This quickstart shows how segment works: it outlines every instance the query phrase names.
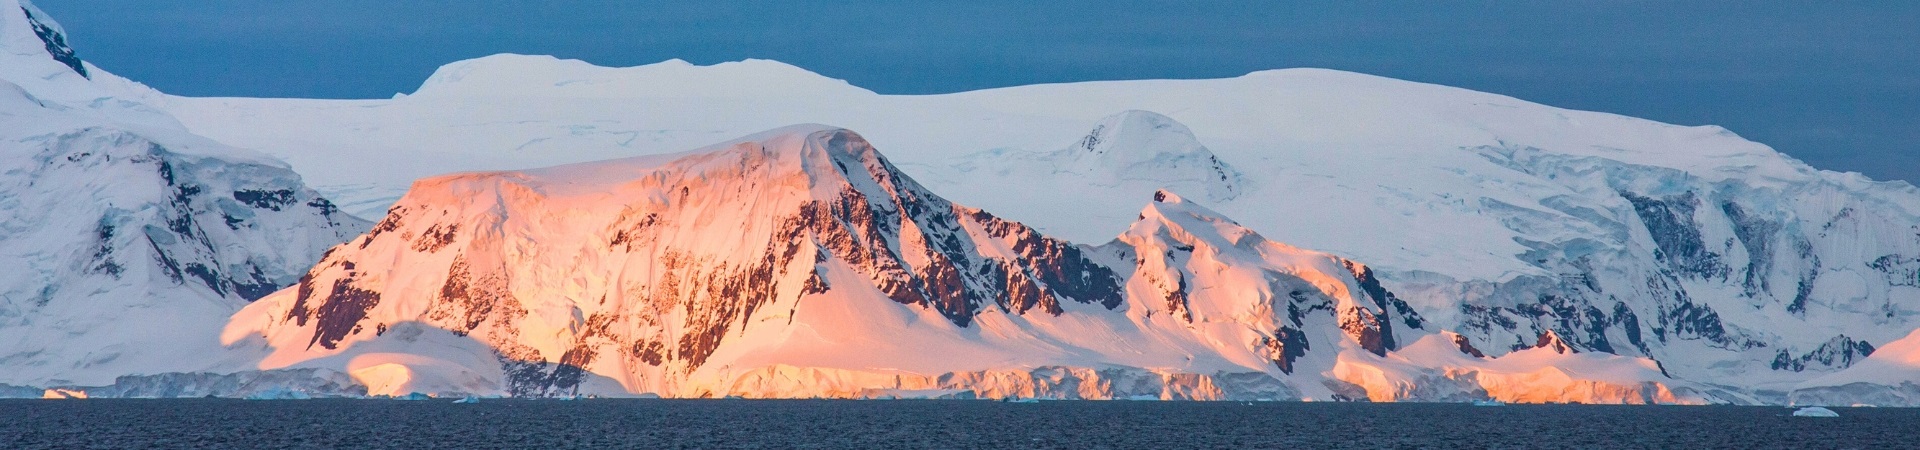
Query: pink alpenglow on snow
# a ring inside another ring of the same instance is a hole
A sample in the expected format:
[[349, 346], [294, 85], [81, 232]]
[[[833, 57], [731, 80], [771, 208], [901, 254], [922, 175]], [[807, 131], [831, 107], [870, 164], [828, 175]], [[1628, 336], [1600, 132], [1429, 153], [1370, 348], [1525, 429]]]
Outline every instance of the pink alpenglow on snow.
[[[456, 174], [420, 180], [370, 232], [333, 249], [297, 285], [254, 303], [232, 317], [223, 339], [229, 346], [266, 350], [260, 369], [317, 368], [346, 372], [376, 394], [653, 395], [676, 397], [894, 397], [924, 393], [975, 398], [1354, 399], [1413, 400], [1497, 398], [1510, 401], [1699, 402], [1703, 397], [1676, 392], [1642, 359], [1531, 350], [1488, 359], [1465, 356], [1378, 282], [1365, 264], [1275, 242], [1173, 192], [1158, 191], [1123, 235], [1099, 246], [1073, 244], [939, 197], [899, 171], [860, 136], [848, 130], [807, 124], [777, 129], [689, 152], [519, 171]], [[1572, 397], [1540, 394], [1558, 388]]]

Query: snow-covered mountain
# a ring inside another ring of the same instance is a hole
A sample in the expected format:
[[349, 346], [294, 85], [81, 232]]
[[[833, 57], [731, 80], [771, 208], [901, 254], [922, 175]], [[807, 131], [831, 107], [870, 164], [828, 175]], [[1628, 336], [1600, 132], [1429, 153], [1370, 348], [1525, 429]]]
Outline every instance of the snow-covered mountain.
[[326, 248], [357, 234], [368, 224], [344, 213], [309, 188], [282, 162], [190, 134], [163, 112], [113, 94], [137, 86], [77, 60], [58, 24], [26, 2], [0, 1], [0, 257], [9, 263], [0, 274], [0, 385], [105, 384], [121, 376], [202, 370], [221, 366], [228, 357], [218, 341], [220, 328], [244, 304], [294, 283]]
[[[165, 98], [158, 100], [198, 132], [280, 154], [361, 209], [377, 212], [414, 177], [442, 171], [514, 168], [677, 151], [710, 141], [793, 123], [832, 123], [857, 129], [899, 161], [900, 168], [934, 190], [1072, 242], [1101, 243], [1124, 231], [1142, 196], [1165, 186], [1203, 198], [1219, 211], [1282, 241], [1369, 262], [1380, 280], [1437, 329], [1457, 333], [1491, 356], [1533, 346], [1549, 331], [1574, 351], [1652, 358], [1669, 375], [1780, 403], [1801, 384], [1843, 369], [1915, 329], [1920, 300], [1920, 189], [1819, 170], [1717, 127], [1683, 127], [1607, 114], [1566, 110], [1478, 92], [1326, 70], [1263, 71], [1232, 79], [1119, 81], [1028, 86], [932, 96], [882, 96], [768, 60], [695, 67], [678, 61], [633, 68], [606, 68], [542, 57], [502, 55], [449, 64], [416, 94], [366, 101]], [[329, 173], [348, 159], [421, 162], [389, 173]], [[782, 86], [783, 95], [729, 95], [756, 86]], [[462, 88], [463, 78], [493, 81]]]
[[[518, 395], [654, 393], [667, 396], [852, 397], [955, 394], [992, 397], [1231, 399], [1353, 398], [1535, 401], [1549, 398], [1609, 402], [1695, 402], [1715, 399], [1683, 382], [1676, 391], [1650, 360], [1572, 352], [1546, 337], [1539, 350], [1494, 358], [1467, 355], [1461, 336], [1433, 333], [1411, 307], [1383, 288], [1365, 264], [1279, 244], [1170, 192], [1159, 190], [1124, 235], [1101, 247], [1076, 246], [933, 194], [892, 165], [858, 134], [832, 127], [795, 125], [693, 151], [525, 171], [457, 174], [420, 180], [373, 231], [334, 250], [295, 287], [272, 295], [236, 315], [224, 338], [234, 346], [271, 349], [263, 367], [346, 371], [377, 394], [502, 392]], [[1563, 374], [1558, 380], [1502, 383], [1509, 378], [1538, 378], [1541, 371]], [[1546, 385], [1566, 394], [1537, 398]]]
[[[344, 210], [387, 220], [308, 270], [294, 258], [210, 232], [206, 247], [284, 256], [284, 274], [307, 272], [305, 287], [278, 292], [227, 323], [224, 359], [215, 371], [285, 369], [345, 372], [378, 393], [416, 389], [545, 394], [574, 390], [668, 395], [1043, 395], [1914, 404], [1910, 364], [1903, 363], [1920, 312], [1920, 189], [1819, 170], [1718, 127], [1684, 127], [1595, 112], [1564, 110], [1516, 98], [1322, 69], [1262, 71], [1226, 80], [1140, 80], [1030, 86], [926, 96], [881, 95], [772, 60], [698, 66], [679, 61], [616, 69], [544, 56], [498, 55], [445, 65], [413, 94], [382, 100], [174, 98], [73, 59], [58, 27], [29, 5], [7, 18], [2, 73], [21, 88], [7, 110], [59, 109], [161, 141], [168, 150], [222, 148], [217, 159], [281, 167], [185, 131], [283, 159]], [[780, 222], [821, 201], [872, 220], [783, 227]], [[298, 225], [321, 237], [360, 226], [348, 218]], [[724, 198], [683, 199], [669, 191], [734, 193]], [[1118, 292], [1105, 291], [1095, 268], [1108, 268]], [[669, 228], [627, 209], [682, 220]], [[859, 245], [814, 240], [845, 232]], [[674, 153], [776, 128], [694, 153]], [[559, 168], [435, 177], [450, 172]], [[834, 123], [838, 128], [782, 128], [796, 123]]]

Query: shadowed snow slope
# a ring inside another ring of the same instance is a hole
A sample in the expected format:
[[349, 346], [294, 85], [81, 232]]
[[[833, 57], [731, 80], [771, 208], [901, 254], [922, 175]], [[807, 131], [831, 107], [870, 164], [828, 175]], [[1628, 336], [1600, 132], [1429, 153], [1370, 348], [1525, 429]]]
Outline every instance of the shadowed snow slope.
[[227, 318], [247, 302], [294, 283], [325, 249], [363, 231], [366, 223], [342, 213], [310, 189], [283, 163], [189, 134], [163, 112], [108, 94], [135, 86], [78, 60], [67, 46], [59, 26], [24, 1], [0, 0], [0, 259], [10, 263], [0, 274], [0, 383], [36, 385], [108, 383], [123, 375], [207, 370], [220, 367], [250, 368], [245, 356], [222, 353], [217, 331]]
[[[920, 187], [849, 130], [809, 125], [782, 128], [686, 153], [509, 172], [455, 174], [421, 180], [371, 232], [331, 251], [297, 286], [274, 294], [235, 315], [224, 338], [236, 347], [270, 350], [262, 369], [319, 368], [351, 373], [370, 386], [480, 374], [487, 382], [416, 385], [431, 392], [473, 392], [521, 395], [654, 393], [667, 396], [862, 397], [965, 390], [982, 397], [1229, 399], [1331, 398], [1339, 394], [1386, 399], [1509, 398], [1500, 387], [1475, 384], [1474, 371], [1499, 364], [1458, 358], [1420, 367], [1394, 350], [1403, 342], [1429, 333], [1411, 307], [1384, 290], [1365, 265], [1272, 242], [1171, 192], [1159, 191], [1128, 232], [1101, 248], [1071, 245], [976, 209], [950, 203]], [[1658, 374], [1616, 370], [1561, 374], [1560, 382], [1599, 385], [1611, 389], [1578, 400], [1616, 402], [1705, 401], [1671, 393]], [[470, 338], [485, 347], [435, 344], [395, 332], [397, 324], [421, 324]], [[1339, 382], [1336, 371], [1356, 365], [1370, 367], [1370, 379]], [[1418, 392], [1373, 392], [1428, 379], [1449, 380]], [[583, 377], [605, 377], [619, 385], [586, 386]]]
[[1833, 405], [1837, 406], [1870, 405], [1915, 407], [1920, 405], [1920, 330], [1884, 345], [1863, 360], [1843, 370], [1802, 383], [1792, 393], [1792, 403], [1799, 405]]
[[671, 152], [791, 123], [832, 123], [860, 130], [926, 186], [1063, 240], [1098, 243], [1124, 230], [1139, 198], [1159, 188], [1177, 189], [1279, 240], [1368, 262], [1381, 283], [1437, 328], [1455, 331], [1490, 356], [1531, 347], [1548, 331], [1574, 351], [1653, 359], [1673, 377], [1720, 385], [1765, 402], [1782, 402], [1801, 383], [1844, 369], [1920, 325], [1920, 191], [1905, 183], [1879, 183], [1856, 175], [1821, 171], [1716, 126], [1684, 127], [1601, 113], [1566, 110], [1492, 94], [1329, 70], [1287, 69], [1214, 80], [1146, 80], [1037, 85], [929, 96], [877, 95], [788, 66], [760, 61], [700, 67], [677, 62], [616, 69], [535, 57], [504, 56], [451, 64], [445, 74], [479, 63], [487, 76], [440, 77], [403, 99], [353, 101], [156, 98], [195, 131], [283, 156], [328, 192], [350, 197], [350, 211], [383, 211], [413, 179], [449, 171], [510, 169]]
[[[19, 0], [0, 0], [0, 135], [12, 153], [2, 249], [28, 262], [7, 288], [0, 332], [24, 336], [0, 361], [23, 381], [153, 370], [138, 358], [169, 359], [166, 352], [92, 351], [120, 338], [54, 339], [54, 335], [123, 336], [161, 331], [105, 313], [67, 320], [87, 305], [60, 297], [134, 299], [205, 318], [303, 270], [315, 251], [360, 226], [299, 185], [303, 177], [347, 210], [388, 221], [308, 272], [308, 282], [242, 314], [227, 338], [249, 342], [231, 356], [273, 350], [267, 367], [323, 366], [393, 392], [423, 386], [542, 395], [580, 389], [684, 395], [892, 395], [951, 392], [963, 383], [985, 395], [1101, 395], [1544, 399], [1537, 386], [1560, 386], [1584, 401], [1736, 401], [1905, 402], [1906, 380], [1879, 376], [1878, 350], [1920, 328], [1920, 189], [1816, 169], [1716, 126], [1688, 127], [1541, 105], [1498, 95], [1329, 70], [1288, 68], [1214, 80], [1143, 80], [1040, 85], [926, 96], [881, 95], [780, 62], [753, 60], [700, 67], [680, 61], [617, 69], [543, 56], [500, 55], [447, 64], [414, 93], [376, 101], [169, 97], [78, 60], [57, 23]], [[152, 261], [151, 276], [120, 284], [204, 290], [210, 306], [73, 279], [96, 265], [137, 273], [130, 261]], [[789, 128], [689, 154], [657, 156], [795, 123], [832, 123], [862, 130], [864, 137], [825, 127]], [[1275, 240], [1338, 254], [1339, 267], [1283, 249]], [[1136, 203], [1163, 190], [1188, 194], [1219, 212], [1202, 211], [1186, 200]], [[301, 177], [269, 158], [194, 137], [198, 134], [286, 159]], [[360, 345], [385, 326], [415, 340]], [[213, 331], [182, 325], [191, 336], [141, 340], [204, 343]], [[113, 267], [94, 264], [94, 240], [112, 248]], [[509, 170], [616, 159], [533, 171], [434, 176], [451, 172]], [[871, 154], [867, 139], [888, 150], [898, 165]], [[441, 346], [449, 355], [413, 350], [414, 341]], [[989, 211], [954, 206], [930, 190]]]

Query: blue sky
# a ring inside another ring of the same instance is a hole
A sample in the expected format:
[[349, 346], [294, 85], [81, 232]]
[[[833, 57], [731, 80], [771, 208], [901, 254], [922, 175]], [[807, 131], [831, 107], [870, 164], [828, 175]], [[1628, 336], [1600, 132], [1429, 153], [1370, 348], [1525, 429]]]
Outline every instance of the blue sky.
[[1228, 77], [1270, 68], [1325, 67], [1494, 92], [1563, 107], [1611, 112], [1682, 124], [1718, 124], [1826, 169], [1860, 171], [1878, 179], [1920, 180], [1920, 2], [1654, 2], [1632, 1], [1506, 2], [1240, 2], [1168, 1], [787, 2], [769, 3], [468, 0], [464, 1], [110, 0], [35, 0], [66, 27], [80, 56], [114, 72], [181, 95], [349, 98], [381, 98], [412, 90], [441, 63], [496, 53], [549, 54], [620, 67], [677, 58], [703, 64], [753, 57], [782, 60], [883, 93], [936, 93], [1035, 83], [1114, 79]]

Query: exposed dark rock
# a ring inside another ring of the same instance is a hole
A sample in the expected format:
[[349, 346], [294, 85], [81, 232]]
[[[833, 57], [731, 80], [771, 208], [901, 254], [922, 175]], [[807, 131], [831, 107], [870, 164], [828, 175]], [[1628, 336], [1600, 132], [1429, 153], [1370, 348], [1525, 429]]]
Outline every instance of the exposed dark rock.
[[387, 215], [379, 222], [374, 225], [366, 234], [361, 237], [359, 248], [364, 249], [380, 236], [398, 229], [404, 219], [409, 213], [409, 208], [403, 205], [397, 205], [390, 208]]
[[[1287, 305], [1288, 311], [1288, 318], [1294, 327], [1303, 327], [1305, 315], [1318, 311], [1331, 311], [1333, 307], [1331, 299], [1318, 295], [1312, 295], [1302, 290], [1294, 290], [1289, 292]], [[1274, 278], [1274, 274], [1270, 273], [1269, 278]]]
[[1920, 257], [1899, 255], [1895, 254], [1882, 256], [1869, 263], [1870, 267], [1881, 273], [1891, 283], [1897, 286], [1920, 286]]
[[296, 202], [295, 192], [289, 189], [262, 190], [258, 189], [242, 189], [233, 192], [233, 198], [251, 207], [276, 211], [280, 211], [282, 207]]
[[[1015, 241], [1010, 247], [1020, 256], [1017, 260], [1005, 263], [1007, 271], [1016, 266], [1032, 272], [1025, 277], [1044, 285], [1041, 294], [1051, 296], [1048, 291], [1082, 303], [1099, 304], [1108, 309], [1118, 308], [1123, 300], [1118, 276], [1109, 267], [1092, 262], [1080, 247], [1041, 235], [1036, 230], [1019, 223], [1005, 220], [978, 210], [972, 210], [968, 216], [991, 236]], [[1055, 315], [1059, 311], [1048, 311]]]
[[154, 253], [154, 258], [164, 273], [176, 284], [184, 283], [183, 273], [179, 263], [173, 259], [162, 244], [163, 237], [157, 229], [149, 225], [147, 229], [146, 238]]
[[634, 216], [632, 208], [622, 213], [621, 217], [614, 224], [617, 230], [609, 241], [609, 246], [618, 246], [629, 252], [633, 251], [637, 240], [654, 235], [647, 230], [659, 222], [658, 213], [648, 212], [643, 215]]
[[436, 224], [431, 226], [421, 234], [415, 238], [411, 248], [418, 252], [437, 252], [444, 247], [451, 244], [455, 239], [459, 230], [459, 224]]
[[331, 292], [322, 298], [313, 298], [314, 288], [311, 273], [301, 279], [295, 303], [288, 313], [288, 318], [295, 320], [297, 325], [305, 326], [310, 318], [315, 323], [313, 336], [307, 348], [311, 349], [316, 344], [328, 349], [335, 349], [338, 342], [360, 329], [359, 322], [366, 317], [368, 311], [380, 302], [380, 292], [355, 287], [351, 275], [333, 281]]
[[1192, 319], [1188, 295], [1189, 288], [1183, 271], [1172, 271], [1175, 278], [1175, 285], [1165, 289], [1164, 300], [1167, 311], [1178, 316], [1181, 320], [1191, 323]]
[[472, 332], [489, 319], [511, 320], [524, 316], [525, 312], [508, 288], [509, 284], [502, 270], [490, 270], [476, 275], [464, 255], [457, 255], [450, 266], [448, 276], [440, 291], [440, 295], [427, 314], [428, 319], [440, 326], [461, 335]]
[[225, 284], [219, 273], [203, 264], [194, 262], [185, 264], [183, 271], [199, 280], [205, 285], [219, 294], [224, 295], [228, 294]]
[[231, 285], [233, 292], [249, 302], [262, 298], [284, 287], [280, 284], [267, 278], [258, 265], [249, 264], [248, 281], [241, 281], [231, 278], [224, 280]]
[[1342, 312], [1339, 316], [1339, 327], [1350, 337], [1356, 340], [1363, 348], [1376, 355], [1384, 356], [1389, 349], [1382, 330], [1391, 324], [1384, 324], [1376, 314], [1367, 308], [1356, 306]]
[[322, 197], [315, 197], [307, 203], [307, 206], [318, 210], [321, 215], [330, 217], [339, 212], [337, 206], [327, 199]]
[[1730, 335], [1726, 330], [1717, 313], [1709, 307], [1688, 302], [1683, 302], [1672, 308], [1665, 318], [1667, 336], [1684, 339], [1697, 338], [1706, 340], [1724, 348], [1738, 348], [1743, 349], [1763, 346], [1765, 344]]
[[[1343, 260], [1342, 264], [1358, 281], [1363, 291], [1383, 313], [1390, 311], [1401, 317], [1403, 324], [1412, 329], [1423, 329], [1424, 320], [1411, 306], [1384, 288], [1370, 267]], [[1388, 351], [1399, 348], [1392, 329], [1392, 322], [1382, 322], [1380, 333], [1383, 345]]]
[[1285, 373], [1292, 374], [1294, 369], [1294, 362], [1311, 348], [1304, 334], [1299, 330], [1289, 327], [1281, 327], [1271, 336], [1263, 336], [1256, 343], [1256, 348], [1261, 349], [1263, 353], [1274, 365]]
[[29, 10], [23, 6], [21, 9], [35, 34], [43, 43], [48, 54], [55, 60], [67, 66], [84, 77], [91, 78], [81, 59], [77, 57], [75, 53], [68, 44], [65, 36], [44, 23]]
[[1699, 201], [1693, 192], [1659, 199], [1637, 195], [1627, 191], [1619, 191], [1620, 195], [1630, 201], [1658, 248], [1654, 255], [1678, 273], [1701, 279], [1726, 279], [1729, 269], [1724, 265], [1720, 254], [1710, 251], [1703, 239], [1699, 226], [1694, 217]]
[[665, 362], [664, 346], [658, 342], [652, 341], [638, 341], [633, 343], [631, 352], [642, 361], [653, 366], [659, 366]]
[[1796, 372], [1804, 371], [1810, 366], [1833, 368], [1846, 368], [1872, 354], [1876, 349], [1867, 342], [1856, 340], [1844, 335], [1835, 337], [1814, 350], [1795, 357], [1786, 349], [1781, 349], [1770, 366], [1774, 370], [1788, 370]]
[[1773, 265], [1772, 244], [1776, 235], [1783, 228], [1780, 223], [1766, 220], [1753, 216], [1738, 204], [1730, 201], [1722, 203], [1722, 210], [1734, 226], [1734, 232], [1748, 253], [1748, 263], [1743, 284], [1746, 294], [1750, 297], [1757, 297], [1771, 290], [1768, 274]]
[[1502, 330], [1515, 330], [1519, 324], [1509, 316], [1511, 309], [1469, 304], [1461, 304], [1462, 324], [1464, 329], [1477, 330], [1485, 332], [1497, 329]]
[[95, 273], [104, 273], [118, 280], [125, 269], [113, 257], [113, 242], [117, 228], [111, 220], [111, 217], [103, 217], [97, 222], [95, 234], [95, 247], [88, 265], [88, 271]]
[[1496, 330], [1510, 333], [1522, 339], [1511, 344], [1512, 349], [1530, 348], [1535, 342], [1527, 340], [1547, 330], [1560, 330], [1566, 333], [1559, 335], [1569, 347], [1580, 350], [1619, 353], [1609, 334], [1609, 329], [1620, 328], [1628, 338], [1629, 344], [1645, 353], [1649, 347], [1643, 338], [1639, 317], [1622, 302], [1615, 301], [1611, 312], [1594, 306], [1601, 294], [1581, 289], [1584, 285], [1577, 280], [1535, 277], [1531, 286], [1525, 285], [1526, 280], [1511, 282], [1504, 289], [1513, 289], [1504, 295], [1533, 295], [1532, 301], [1511, 306], [1486, 306], [1467, 303], [1461, 305], [1463, 332], [1479, 331], [1482, 336], [1493, 335]]
[[1551, 330], [1541, 332], [1533, 348], [1547, 348], [1552, 350], [1557, 353], [1564, 354], [1578, 352], [1574, 348], [1570, 347], [1560, 336], [1559, 334]]
[[1797, 240], [1796, 249], [1802, 260], [1810, 261], [1811, 265], [1806, 271], [1802, 273], [1796, 287], [1796, 295], [1786, 308], [1791, 313], [1800, 314], [1804, 313], [1806, 305], [1811, 299], [1811, 295], [1817, 278], [1823, 267], [1823, 262], [1818, 256], [1814, 254], [1812, 244], [1804, 240]]
[[539, 398], [573, 396], [578, 394], [578, 385], [588, 375], [582, 366], [568, 363], [569, 355], [574, 362], [592, 359], [591, 353], [577, 353], [571, 350], [562, 356], [563, 362], [553, 363], [544, 361], [537, 349], [510, 342], [497, 346], [495, 351], [504, 375], [505, 390], [510, 396], [518, 398]]
[[1624, 330], [1629, 342], [1643, 354], [1652, 352], [1643, 337], [1640, 323], [1637, 315], [1623, 302], [1616, 302], [1612, 319]]
[[1099, 124], [1087, 135], [1080, 140], [1078, 147], [1084, 151], [1091, 152], [1095, 151], [1103, 141], [1101, 137], [1106, 128], [1105, 124]]
[[1455, 334], [1451, 334], [1452, 341], [1461, 353], [1478, 358], [1483, 358], [1487, 356], [1484, 353], [1472, 345], [1470, 339], [1463, 335]]
[[823, 294], [829, 292], [831, 288], [830, 284], [820, 273], [825, 269], [816, 267], [815, 271], [808, 277], [802, 288], [802, 295]]

